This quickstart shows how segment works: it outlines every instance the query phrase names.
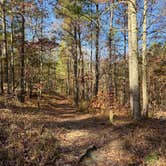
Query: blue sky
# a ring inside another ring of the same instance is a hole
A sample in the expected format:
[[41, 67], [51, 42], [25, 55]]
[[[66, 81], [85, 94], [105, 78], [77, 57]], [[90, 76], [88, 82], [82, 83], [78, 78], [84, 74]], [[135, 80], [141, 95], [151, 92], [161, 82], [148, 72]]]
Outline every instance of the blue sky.
[[[154, 34], [148, 35], [148, 46], [152, 44], [154, 42], [161, 42], [166, 41], [166, 33], [165, 34], [164, 31], [166, 32], [166, 24], [165, 26], [164, 27], [164, 22], [166, 23], [166, 1], [165, 0], [161, 0], [156, 2], [158, 3], [154, 6], [156, 7], [152, 9], [153, 15], [149, 12], [148, 15], [148, 24], [151, 24], [155, 19], [155, 24], [148, 29], [148, 32], [151, 33], [152, 31], [160, 28], [160, 26], [163, 26], [162, 31], [162, 33], [160, 30], [159, 32], [155, 34], [161, 37], [156, 41], [155, 37], [154, 39]], [[49, 37], [49, 38], [56, 35], [54, 31], [58, 32], [62, 31], [61, 26], [64, 20], [56, 18], [55, 10], [54, 10], [53, 6], [48, 2], [51, 2], [51, 0], [44, 0], [44, 5], [45, 7], [48, 11], [48, 17], [44, 19], [44, 24], [46, 25], [44, 29], [44, 31], [45, 35]], [[102, 27], [100, 33], [100, 55], [105, 57], [106, 56], [108, 55], [106, 44], [108, 38], [109, 26], [109, 12], [106, 12], [101, 18], [101, 23]], [[116, 40], [120, 40], [119, 41], [117, 44], [118, 49], [116, 54], [123, 54], [123, 36], [121, 31], [119, 30], [117, 30], [115, 34], [116, 36]], [[89, 43], [84, 41], [84, 49], [87, 49], [88, 55], [89, 53], [90, 47]], [[103, 10], [104, 10], [105, 6], [105, 4], [100, 4], [100, 9]], [[124, 20], [122, 18], [118, 18], [116, 15], [114, 21], [120, 20]], [[118, 29], [122, 27], [119, 26], [114, 24], [114, 27]], [[141, 6], [142, 3], [140, 2], [143, 0], [139, 0], [139, 5]], [[95, 47], [93, 47], [93, 53], [95, 53]], [[140, 17], [138, 15], [138, 21], [140, 21]], [[118, 13], [115, 9], [115, 13], [117, 14]], [[162, 12], [163, 16], [158, 17], [160, 16]], [[55, 0], [54, 1], [52, 0], [52, 2], [55, 2]], [[142, 12], [141, 9], [140, 12]], [[158, 23], [156, 22], [159, 21]]]

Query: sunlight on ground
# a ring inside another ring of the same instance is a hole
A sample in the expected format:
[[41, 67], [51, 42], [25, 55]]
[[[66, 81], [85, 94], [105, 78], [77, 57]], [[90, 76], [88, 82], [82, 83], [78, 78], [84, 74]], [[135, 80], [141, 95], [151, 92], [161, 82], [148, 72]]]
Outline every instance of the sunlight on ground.
[[85, 137], [89, 136], [89, 132], [85, 130], [72, 130], [72, 131], [66, 134], [66, 138], [67, 136], [68, 140], [73, 141], [77, 141], [77, 139], [81, 137]]

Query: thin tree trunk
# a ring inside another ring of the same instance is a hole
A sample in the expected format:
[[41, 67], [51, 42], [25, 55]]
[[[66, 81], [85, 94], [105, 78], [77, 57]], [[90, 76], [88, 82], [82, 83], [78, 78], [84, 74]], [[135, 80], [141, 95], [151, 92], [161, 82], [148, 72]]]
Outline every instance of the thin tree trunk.
[[68, 55], [67, 66], [67, 74], [68, 72], [67, 79], [67, 84], [68, 92], [68, 96], [72, 95], [71, 94], [71, 87], [70, 74], [70, 55]]
[[3, 20], [2, 22], [3, 36], [3, 56], [5, 59], [5, 80], [7, 84], [7, 93], [10, 93], [9, 81], [8, 70], [8, 60], [7, 45], [7, 39], [6, 24], [6, 8], [5, 10], [6, 6], [5, 5], [6, 1], [4, 0], [3, 1], [3, 5], [2, 16]]
[[13, 19], [13, 15], [11, 18], [11, 62], [12, 66], [11, 64], [12, 74], [12, 90], [14, 93], [15, 83], [15, 73], [14, 62], [15, 64], [14, 59], [14, 45], [13, 47], [14, 41], [14, 34]]
[[95, 56], [96, 60], [95, 67], [95, 86], [94, 95], [97, 96], [98, 94], [99, 80], [99, 30], [100, 32], [99, 25], [99, 6], [100, 5], [96, 4], [96, 12], [97, 18], [96, 23], [97, 21], [96, 30], [96, 43], [95, 44], [96, 48], [96, 52]]
[[0, 64], [1, 62], [1, 94], [5, 93], [4, 92], [4, 76], [3, 72], [4, 74], [4, 69], [3, 56], [1, 58]]
[[112, 72], [113, 77], [112, 75], [114, 86], [114, 96], [117, 101], [118, 96], [118, 92], [117, 83], [117, 75], [118, 73], [117, 68], [116, 55], [116, 51], [115, 53], [116, 48], [115, 47], [115, 43], [114, 46], [114, 57], [113, 70], [113, 74]]
[[81, 36], [80, 25], [78, 28], [78, 41], [79, 51], [81, 59], [81, 75], [82, 89], [82, 98], [84, 101], [85, 97], [85, 87], [84, 72], [84, 56], [82, 50], [81, 40]]
[[[91, 48], [90, 61], [90, 80], [91, 78], [90, 83], [90, 89], [91, 95], [90, 96], [94, 95], [93, 94], [93, 54], [92, 41], [91, 42]], [[91, 33], [91, 41], [92, 39], [92, 31]]]
[[92, 25], [93, 27], [92, 22], [93, 24], [92, 19], [92, 9], [93, 11], [92, 6], [92, 0], [91, 3], [91, 30], [90, 34], [91, 38], [91, 46], [90, 61], [90, 80], [91, 78], [90, 83], [90, 92], [91, 92], [90, 96], [92, 97], [93, 93], [93, 38], [92, 40], [93, 36], [92, 31]]
[[[42, 14], [41, 20], [40, 35], [40, 41], [41, 39], [40, 48], [40, 65], [39, 69], [40, 73], [39, 76], [40, 74], [39, 82], [41, 86], [38, 90], [38, 109], [40, 109], [40, 102], [42, 95], [42, 91], [43, 77], [43, 16]], [[44, 2], [45, 1], [41, 1], [42, 5], [41, 3], [42, 12], [44, 8], [44, 6], [43, 8]]]
[[113, 70], [112, 72], [113, 67], [112, 69], [113, 65], [112, 67], [112, 63], [113, 57], [112, 59], [112, 54], [113, 48], [112, 50], [113, 46], [112, 48], [113, 34], [113, 19], [114, 15], [113, 17], [114, 13], [114, 9], [112, 8], [111, 7], [110, 16], [110, 23], [109, 38], [109, 71], [108, 86], [108, 91], [110, 95], [113, 87], [113, 81], [112, 74]]
[[147, 20], [146, 16], [147, 8], [147, 2], [148, 1], [144, 0], [144, 10], [143, 14], [144, 18], [143, 26], [143, 30], [142, 45], [142, 93], [143, 104], [142, 106], [143, 114], [146, 118], [148, 115], [148, 100], [147, 85], [147, 67], [146, 52], [146, 24]]
[[21, 41], [22, 39], [21, 44], [21, 51], [20, 55], [21, 63], [21, 68], [20, 83], [21, 88], [20, 86], [21, 89], [20, 100], [22, 102], [26, 101], [25, 100], [25, 70], [24, 72], [25, 68], [25, 61], [24, 63], [25, 59], [25, 49], [24, 51], [25, 47], [25, 20], [23, 14], [22, 17], [22, 31], [21, 29], [22, 33], [22, 36]]
[[57, 88], [56, 75], [56, 63], [54, 63], [54, 89], [56, 93]]
[[48, 63], [47, 66], [47, 90], [50, 91], [50, 63]]
[[[4, 69], [3, 60], [4, 56], [3, 55], [3, 50], [2, 53], [0, 61], [0, 73], [1, 75], [0, 80], [1, 78], [0, 82], [0, 86], [1, 94], [5, 93], [4, 92], [4, 79], [3, 70], [4, 72], [3, 67]], [[1, 48], [1, 50], [2, 50], [2, 49]]]
[[126, 21], [127, 23], [126, 14], [126, 10], [125, 8], [124, 15], [124, 28], [123, 26], [124, 30], [124, 68], [123, 83], [123, 104], [124, 106], [127, 100], [126, 97], [126, 49], [127, 41], [126, 26]]
[[74, 99], [76, 106], [78, 106], [79, 98], [79, 90], [78, 75], [78, 60], [77, 45], [78, 45], [77, 42], [77, 28], [75, 24], [74, 31], [74, 36], [75, 42], [74, 57]]
[[[1, 88], [1, 94], [5, 93], [4, 92], [4, 72], [3, 74], [4, 70], [4, 66], [3, 62], [4, 56], [4, 51], [5, 43], [3, 39], [2, 49], [1, 47], [2, 52], [0, 53], [2, 53], [1, 56], [0, 62], [1, 68], [1, 86], [0, 84]], [[3, 21], [2, 25], [2, 29], [3, 31], [4, 32], [4, 24], [5, 24], [4, 21], [5, 21], [3, 15], [3, 10], [2, 13], [2, 23]], [[5, 33], [3, 33], [2, 32], [3, 37], [4, 39], [4, 35], [3, 34]]]
[[130, 92], [130, 104], [134, 119], [139, 119], [141, 118], [140, 101], [139, 85], [138, 70], [138, 63], [137, 42], [137, 22], [136, 5], [136, 0], [130, 0], [132, 1], [128, 2], [128, 21], [129, 37], [128, 35], [129, 41], [129, 74]]

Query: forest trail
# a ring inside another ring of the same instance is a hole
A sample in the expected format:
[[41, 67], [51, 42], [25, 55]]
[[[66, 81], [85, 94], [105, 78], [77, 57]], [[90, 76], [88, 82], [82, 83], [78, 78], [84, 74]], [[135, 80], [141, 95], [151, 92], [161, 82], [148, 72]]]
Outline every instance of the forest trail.
[[[9, 119], [11, 121], [21, 128], [28, 131], [37, 130], [41, 136], [45, 132], [50, 133], [56, 137], [57, 142], [57, 152], [58, 158], [54, 164], [62, 166], [67, 165], [69, 166], [80, 165], [79, 161], [83, 159], [82, 165], [94, 165], [100, 166], [115, 165], [128, 165], [133, 164], [138, 165], [143, 162], [145, 157], [158, 150], [162, 151], [162, 154], [166, 152], [161, 150], [165, 149], [166, 143], [166, 135], [163, 126], [166, 125], [166, 121], [162, 121], [154, 119], [142, 122], [135, 122], [127, 117], [118, 115], [115, 118], [114, 124], [110, 124], [107, 118], [90, 114], [78, 113], [70, 101], [63, 96], [55, 95], [49, 95], [43, 94], [40, 105], [42, 109], [38, 110], [36, 98], [26, 100], [25, 104], [20, 105], [19, 103], [12, 105], [12, 101], [8, 106], [1, 114], [1, 121]], [[86, 151], [92, 150], [92, 153], [88, 154]], [[161, 161], [166, 159], [161, 156]], [[85, 159], [82, 157], [85, 155]]]
[[[123, 130], [120, 125], [127, 125], [132, 121], [126, 117], [118, 117], [114, 125], [109, 122], [108, 118], [94, 115], [77, 112], [75, 107], [73, 105], [69, 100], [62, 96], [44, 96], [42, 100], [41, 107], [41, 115], [39, 124], [41, 124], [46, 128], [56, 133], [56, 136], [59, 142], [59, 151], [61, 156], [58, 162], [57, 160], [57, 165], [80, 165], [79, 161], [83, 155], [86, 155], [86, 151], [90, 149], [95, 149], [92, 157], [86, 156], [83, 165], [97, 165], [95, 164], [102, 165], [109, 165], [115, 163], [117, 163], [115, 159], [118, 154], [114, 152], [111, 155], [112, 160], [107, 158], [108, 157], [108, 152], [105, 148], [109, 143], [113, 150], [119, 152], [120, 148], [119, 141], [122, 141], [118, 139], [123, 135]], [[106, 159], [108, 163], [105, 163]], [[104, 148], [102, 151], [102, 146]], [[101, 150], [99, 153], [99, 148]]]

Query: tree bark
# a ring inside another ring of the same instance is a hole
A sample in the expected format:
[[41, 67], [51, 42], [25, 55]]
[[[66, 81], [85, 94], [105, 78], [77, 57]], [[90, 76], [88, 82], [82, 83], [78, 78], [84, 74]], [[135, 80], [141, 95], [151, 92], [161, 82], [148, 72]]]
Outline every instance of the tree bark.
[[85, 97], [85, 87], [84, 72], [84, 56], [82, 50], [81, 39], [81, 35], [80, 26], [78, 26], [78, 41], [79, 51], [81, 59], [81, 75], [82, 89], [82, 98], [84, 101]]
[[70, 96], [71, 94], [71, 87], [70, 74], [70, 55], [68, 55], [67, 64], [67, 85], [68, 91], [67, 89], [68, 93], [67, 95]]
[[142, 95], [143, 103], [142, 103], [143, 105], [142, 106], [143, 114], [146, 118], [148, 115], [148, 100], [147, 85], [147, 67], [146, 52], [146, 26], [147, 19], [146, 15], [147, 9], [147, 2], [148, 1], [144, 0], [144, 9], [143, 14], [144, 18], [143, 25], [143, 29], [142, 44]]
[[115, 43], [114, 45], [114, 54], [113, 58], [114, 56], [113, 61], [114, 61], [113, 64], [113, 71], [112, 75], [114, 87], [114, 97], [117, 101], [118, 97], [118, 93], [117, 80], [117, 76], [118, 72], [117, 68], [118, 70], [116, 59], [116, 54], [115, 49], [116, 51]]
[[2, 23], [3, 35], [3, 56], [5, 59], [5, 80], [7, 84], [7, 93], [10, 93], [9, 81], [8, 70], [8, 59], [7, 44], [7, 39], [6, 24], [6, 5], [5, 7], [6, 2], [7, 1], [3, 0], [2, 5], [3, 3], [2, 15], [2, 19], [3, 19]]
[[112, 50], [113, 46], [112, 48], [113, 44], [112, 46], [113, 42], [112, 44], [113, 38], [113, 18], [114, 10], [115, 9], [111, 8], [110, 15], [110, 23], [109, 38], [109, 43], [108, 41], [109, 45], [109, 71], [108, 86], [108, 90], [109, 94], [110, 94], [113, 87], [113, 80], [112, 76], [114, 75], [112, 73], [113, 71], [112, 72], [113, 68], [112, 62], [113, 64], [112, 60], [113, 60], [112, 54], [113, 48]]
[[92, 40], [93, 36], [92, 31], [93, 27], [92, 23], [93, 25], [92, 18], [92, 12], [93, 8], [92, 10], [93, 5], [92, 4], [92, 0], [91, 2], [91, 16], [90, 14], [91, 18], [91, 30], [90, 34], [91, 40], [91, 46], [90, 61], [90, 80], [91, 78], [90, 83], [90, 93], [91, 91], [90, 97], [94, 96], [93, 95], [93, 38]]
[[4, 92], [4, 66], [3, 59], [3, 55], [2, 55], [0, 63], [1, 67], [1, 94], [5, 93]]
[[23, 14], [22, 17], [22, 27], [21, 32], [22, 30], [22, 36], [21, 41], [22, 39], [21, 44], [21, 51], [20, 55], [21, 63], [21, 68], [20, 83], [21, 92], [20, 97], [20, 101], [23, 102], [25, 101], [25, 70], [24, 72], [25, 68], [25, 61], [24, 63], [25, 59], [25, 49], [24, 51], [25, 47], [25, 20]]
[[75, 42], [74, 55], [73, 54], [74, 58], [74, 99], [76, 106], [78, 106], [79, 98], [79, 90], [78, 75], [78, 58], [77, 45], [78, 47], [77, 40], [77, 27], [75, 24], [74, 29], [74, 38]]
[[129, 33], [128, 37], [129, 43], [129, 74], [130, 98], [130, 103], [131, 109], [133, 113], [133, 117], [137, 120], [141, 118], [140, 101], [139, 84], [138, 67], [138, 55], [137, 34], [137, 22], [136, 5], [136, 0], [130, 0], [128, 3], [128, 27]]
[[126, 66], [127, 68], [126, 63], [126, 53], [127, 53], [126, 49], [127, 41], [126, 26], [127, 19], [126, 18], [126, 8], [123, 10], [125, 10], [124, 13], [124, 25], [123, 26], [124, 30], [123, 34], [124, 32], [124, 69], [123, 84], [123, 104], [124, 106], [127, 100], [126, 97], [127, 96], [126, 93]]
[[97, 18], [96, 23], [97, 21], [96, 30], [96, 42], [95, 44], [96, 48], [95, 61], [96, 59], [95, 68], [95, 84], [94, 95], [97, 96], [98, 94], [99, 80], [99, 74], [100, 76], [99, 71], [99, 34], [100, 30], [99, 25], [99, 6], [100, 5], [96, 4], [96, 13], [97, 17], [96, 15]]
[[14, 33], [13, 20], [13, 16], [11, 16], [11, 62], [12, 66], [11, 64], [12, 76], [12, 90], [14, 93], [15, 83], [15, 71], [14, 62], [15, 64], [14, 57], [14, 45], [13, 47], [14, 41]]

